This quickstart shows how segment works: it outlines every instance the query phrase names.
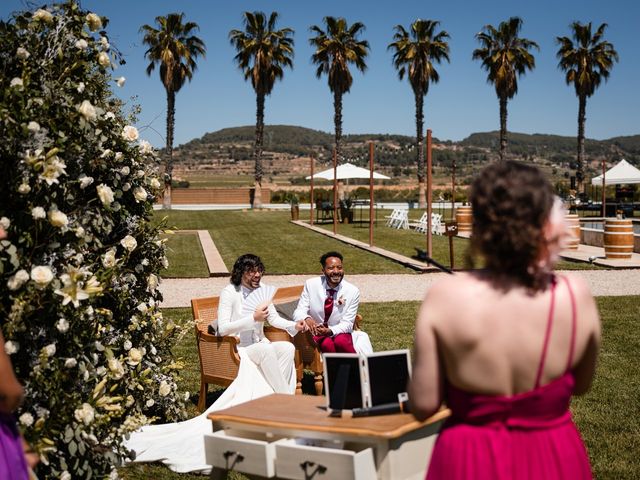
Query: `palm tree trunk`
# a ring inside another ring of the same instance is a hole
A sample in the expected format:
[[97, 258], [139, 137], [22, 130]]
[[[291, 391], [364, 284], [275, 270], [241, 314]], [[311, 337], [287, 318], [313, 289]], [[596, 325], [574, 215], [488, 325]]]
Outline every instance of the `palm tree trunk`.
[[261, 184], [263, 175], [262, 156], [262, 152], [264, 128], [264, 117], [265, 95], [261, 93], [257, 93], [256, 100], [257, 105], [256, 112], [256, 119], [255, 142], [254, 149], [255, 171], [255, 187], [252, 208], [259, 208], [262, 206], [261, 195]]
[[585, 133], [586, 111], [586, 96], [582, 95], [579, 98], [578, 127], [577, 161], [576, 172], [577, 193], [581, 193], [583, 191], [584, 169], [585, 143]]
[[419, 208], [426, 208], [426, 193], [425, 170], [425, 164], [423, 144], [424, 115], [423, 112], [424, 98], [420, 91], [414, 91], [415, 102], [416, 134], [417, 162], [417, 173], [419, 188]]
[[166, 164], [164, 180], [163, 208], [167, 209], [171, 209], [172, 199], [172, 192], [171, 192], [173, 164], [173, 140], [175, 121], [175, 92], [169, 88], [167, 91], [167, 111], [166, 134]]
[[340, 164], [342, 159], [341, 151], [342, 123], [342, 92], [337, 90], [334, 93], [334, 117], [335, 139], [335, 144], [336, 156], [338, 164]]
[[507, 96], [501, 96], [499, 100], [500, 112], [500, 150], [499, 152], [500, 160], [504, 160], [506, 155], [507, 143]]

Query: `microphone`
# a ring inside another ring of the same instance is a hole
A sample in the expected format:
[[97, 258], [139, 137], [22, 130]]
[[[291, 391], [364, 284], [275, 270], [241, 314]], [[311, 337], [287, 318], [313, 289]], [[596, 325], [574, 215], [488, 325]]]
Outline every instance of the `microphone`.
[[352, 417], [360, 417], [381, 415], [405, 412], [408, 412], [408, 405], [406, 401], [401, 402], [395, 402], [383, 404], [378, 405], [370, 407], [356, 408], [352, 409]]

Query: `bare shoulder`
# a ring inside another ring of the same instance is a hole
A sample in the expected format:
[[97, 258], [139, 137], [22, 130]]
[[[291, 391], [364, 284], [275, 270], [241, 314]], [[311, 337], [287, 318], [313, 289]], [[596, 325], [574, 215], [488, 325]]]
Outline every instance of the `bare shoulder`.
[[467, 296], [475, 296], [475, 291], [485, 286], [479, 280], [469, 273], [458, 273], [454, 275], [449, 275], [439, 280], [432, 285], [427, 292], [425, 300], [430, 303], [444, 302], [449, 303], [453, 299], [460, 299]]
[[584, 277], [576, 273], [567, 274], [563, 273], [561, 277], [566, 281], [572, 292], [574, 297], [578, 320], [582, 326], [589, 325], [595, 330], [599, 330], [599, 326], [600, 322], [597, 307], [588, 282]]

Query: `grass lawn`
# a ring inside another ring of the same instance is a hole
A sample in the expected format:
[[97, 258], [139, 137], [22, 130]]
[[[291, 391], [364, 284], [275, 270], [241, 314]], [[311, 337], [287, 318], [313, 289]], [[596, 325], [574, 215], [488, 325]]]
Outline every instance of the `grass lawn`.
[[[245, 253], [255, 253], [261, 257], [269, 274], [307, 274], [319, 272], [319, 255], [330, 250], [337, 250], [345, 254], [345, 266], [348, 274], [377, 273], [411, 273], [415, 271], [378, 256], [291, 224], [289, 212], [264, 210], [260, 211], [189, 211], [173, 210], [168, 211], [156, 211], [155, 220], [167, 217], [169, 227], [177, 229], [208, 229], [229, 270], [237, 257]], [[174, 235], [170, 241], [170, 268], [164, 276], [173, 277], [208, 276], [204, 257], [200, 257], [201, 249], [189, 244], [193, 240]], [[382, 210], [378, 214], [378, 222], [374, 229], [374, 245], [411, 257], [416, 254], [415, 248], [426, 250], [426, 237], [412, 230], [398, 230], [384, 226], [384, 215], [391, 212]], [[368, 223], [338, 224], [338, 233], [368, 243], [369, 236]], [[450, 266], [448, 239], [443, 236], [433, 235], [433, 258], [446, 266]], [[453, 238], [455, 269], [468, 268], [465, 257], [469, 242], [466, 238]], [[585, 263], [561, 261], [556, 268], [560, 270], [593, 269], [602, 268]], [[417, 210], [411, 210], [411, 220], [417, 220], [421, 213]], [[322, 224], [323, 229], [332, 230], [332, 224]]]
[[[640, 349], [640, 297], [603, 297], [597, 299], [603, 322], [603, 343], [593, 388], [586, 396], [574, 398], [572, 412], [588, 448], [595, 479], [636, 479], [640, 470], [640, 458], [637, 454], [640, 448], [640, 378], [637, 374], [638, 366], [637, 353]], [[364, 318], [363, 328], [370, 334], [375, 351], [412, 347], [415, 320], [420, 302], [362, 303], [360, 311]], [[180, 386], [191, 393], [193, 403], [189, 409], [189, 416], [196, 415], [197, 394], [199, 389], [198, 361], [194, 336], [190, 329], [176, 347], [175, 353], [184, 359], [188, 367], [184, 370]], [[162, 480], [203, 480], [204, 476], [189, 474], [174, 474], [161, 464], [140, 464], [119, 469], [120, 475], [126, 480], [144, 480], [152, 478]], [[190, 308], [165, 309], [164, 314], [179, 324], [191, 318]], [[208, 396], [209, 405], [216, 396], [214, 392]], [[240, 479], [245, 477], [238, 475], [229, 477]]]
[[196, 233], [181, 233], [183, 232], [167, 236], [167, 257], [169, 261], [169, 267], [161, 272], [161, 275], [166, 278], [179, 278], [208, 277], [209, 273], [206, 262], [206, 260]]

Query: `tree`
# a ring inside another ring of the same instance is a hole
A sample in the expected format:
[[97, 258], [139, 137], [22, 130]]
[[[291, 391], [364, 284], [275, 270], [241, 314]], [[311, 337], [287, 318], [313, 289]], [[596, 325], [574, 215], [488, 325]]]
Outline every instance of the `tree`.
[[124, 436], [155, 417], [164, 422], [184, 418], [184, 397], [177, 389], [177, 365], [171, 352], [180, 329], [164, 318], [160, 310], [159, 271], [168, 265], [158, 227], [151, 224], [154, 199], [161, 189], [155, 156], [149, 142], [139, 141], [133, 118], [122, 115], [122, 102], [111, 93], [115, 84], [111, 64], [119, 57], [109, 44], [105, 18], [80, 8], [76, 2], [71, 2], [19, 13], [0, 25], [0, 103], [1, 161], [3, 170], [0, 180], [0, 223], [10, 236], [0, 243], [0, 324], [15, 371], [26, 390], [25, 400], [18, 413], [21, 431], [42, 458], [36, 472], [40, 478], [103, 479], [110, 475], [129, 453], [123, 444]]
[[422, 209], [426, 206], [426, 195], [423, 138], [424, 116], [423, 110], [424, 98], [428, 92], [429, 84], [439, 82], [439, 75], [433, 63], [441, 63], [443, 59], [449, 61], [449, 46], [446, 40], [450, 35], [445, 31], [435, 32], [440, 22], [436, 21], [417, 19], [411, 25], [409, 33], [402, 25], [395, 25], [394, 41], [387, 47], [395, 52], [392, 59], [401, 81], [406, 74], [413, 91], [415, 104], [417, 161], [417, 172], [419, 187], [419, 204]]
[[334, 96], [334, 123], [335, 133], [334, 146], [337, 159], [341, 161], [341, 150], [340, 146], [342, 134], [342, 98], [344, 94], [349, 92], [353, 82], [353, 78], [349, 69], [349, 64], [353, 64], [359, 70], [364, 73], [367, 67], [365, 62], [369, 49], [369, 43], [365, 40], [359, 40], [358, 38], [365, 28], [364, 24], [356, 22], [349, 26], [344, 18], [338, 18], [327, 16], [323, 20], [326, 27], [326, 31], [315, 25], [309, 30], [317, 35], [309, 40], [310, 44], [316, 49], [312, 56], [312, 62], [317, 65], [316, 76], [321, 79], [322, 74], [327, 74], [329, 87]]
[[511, 17], [508, 21], [500, 22], [498, 29], [490, 25], [485, 25], [480, 33], [476, 34], [476, 38], [482, 46], [473, 52], [472, 58], [481, 60], [483, 68], [488, 72], [487, 81], [495, 86], [495, 90], [499, 100], [500, 118], [500, 159], [503, 160], [506, 154], [507, 142], [507, 101], [514, 97], [518, 90], [517, 78], [535, 67], [535, 60], [530, 50], [539, 48], [536, 42], [523, 38], [518, 38], [523, 22], [519, 17]]
[[578, 133], [576, 177], [578, 192], [583, 190], [584, 172], [586, 106], [587, 98], [593, 95], [603, 80], [607, 80], [614, 63], [618, 60], [618, 54], [611, 43], [602, 38], [607, 27], [606, 23], [601, 24], [596, 32], [592, 34], [592, 23], [583, 24], [574, 21], [570, 26], [572, 33], [572, 39], [567, 37], [557, 37], [557, 42], [560, 46], [557, 54], [559, 68], [566, 73], [565, 80], [568, 85], [573, 84], [579, 101], [578, 120]]
[[231, 30], [229, 34], [230, 43], [238, 50], [235, 61], [244, 74], [245, 80], [250, 80], [256, 94], [256, 123], [254, 149], [253, 155], [255, 162], [255, 187], [252, 207], [256, 208], [261, 206], [261, 184], [263, 175], [262, 156], [264, 125], [264, 119], [265, 97], [271, 94], [276, 81], [282, 79], [285, 67], [293, 68], [294, 42], [292, 36], [294, 32], [290, 27], [276, 30], [277, 12], [272, 12], [268, 20], [263, 12], [244, 12], [244, 30]]
[[159, 75], [167, 94], [165, 188], [163, 202], [163, 208], [171, 208], [171, 188], [173, 164], [173, 140], [175, 124], [175, 96], [187, 80], [191, 80], [197, 66], [196, 59], [200, 56], [205, 56], [206, 50], [204, 41], [192, 34], [200, 28], [193, 22], [183, 23], [184, 13], [170, 13], [166, 17], [160, 16], [155, 18], [157, 29], [149, 25], [143, 25], [139, 31], [144, 32], [143, 43], [149, 47], [145, 53], [145, 57], [150, 61], [146, 71], [149, 77], [157, 65], [159, 65]]

